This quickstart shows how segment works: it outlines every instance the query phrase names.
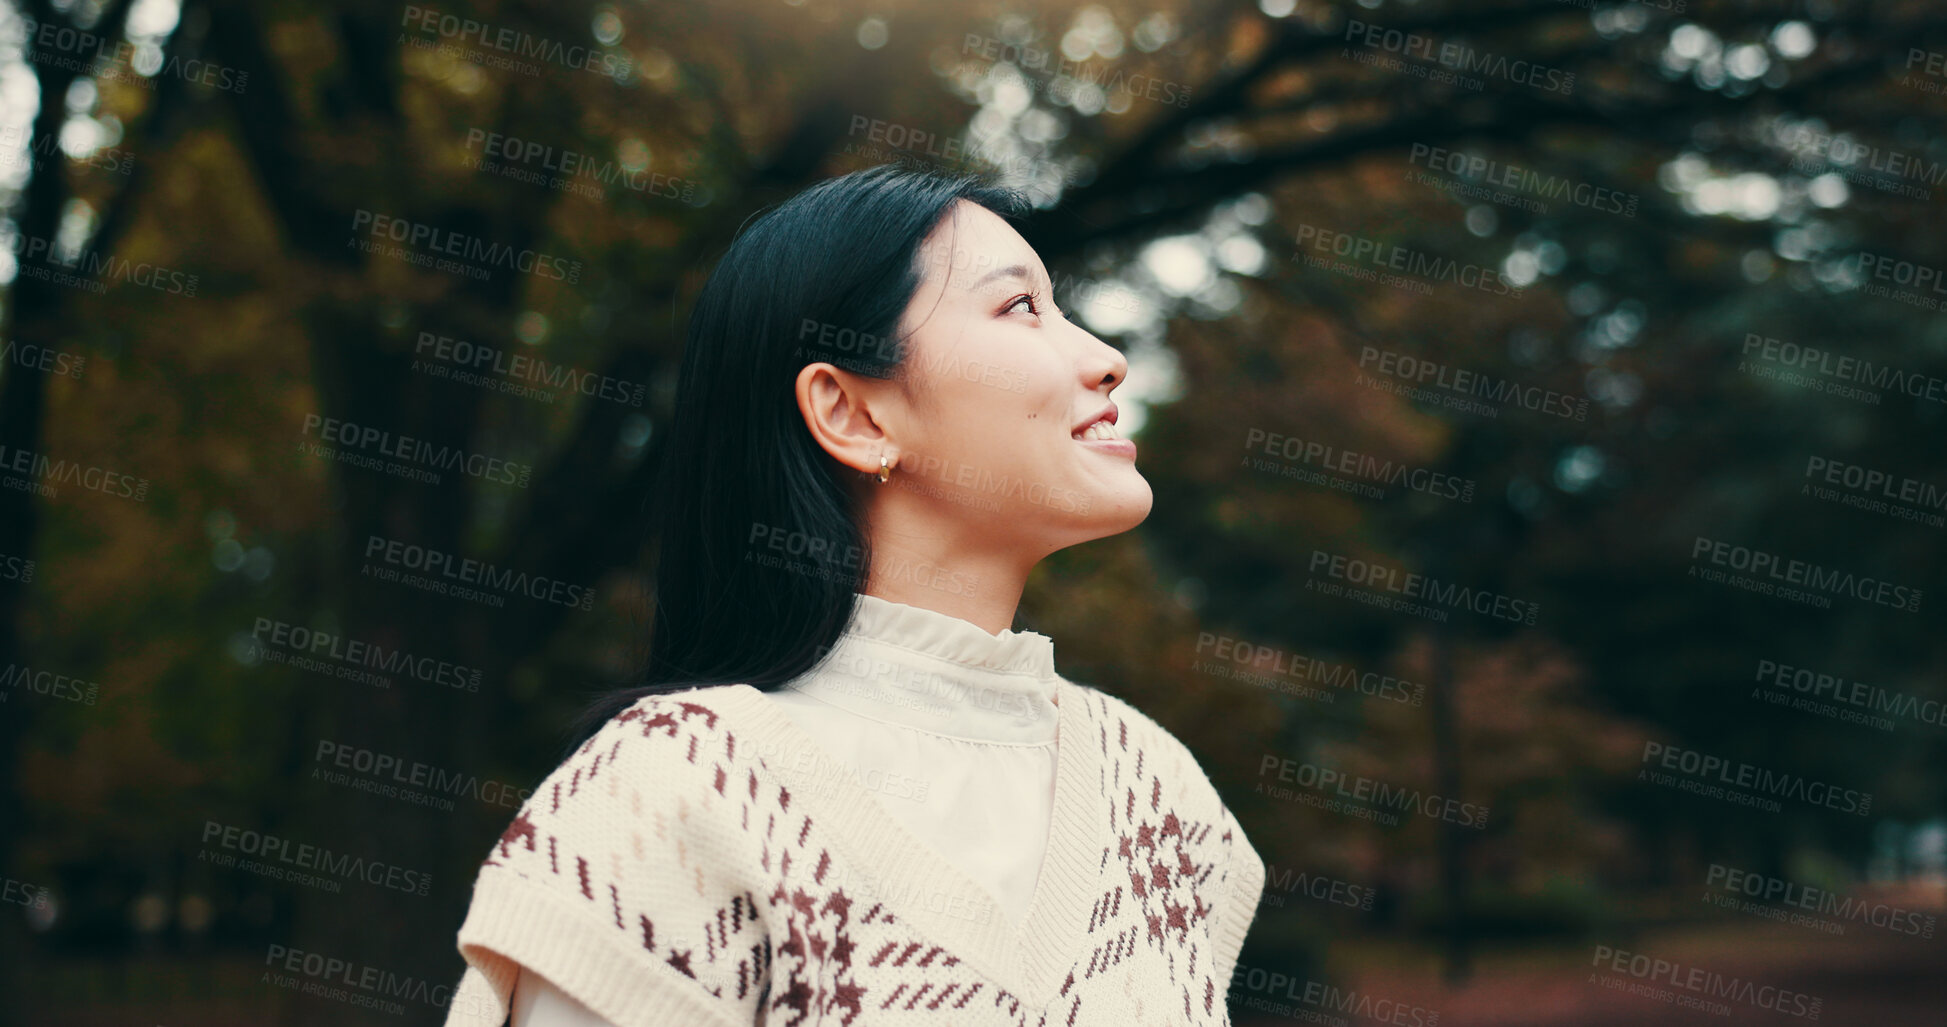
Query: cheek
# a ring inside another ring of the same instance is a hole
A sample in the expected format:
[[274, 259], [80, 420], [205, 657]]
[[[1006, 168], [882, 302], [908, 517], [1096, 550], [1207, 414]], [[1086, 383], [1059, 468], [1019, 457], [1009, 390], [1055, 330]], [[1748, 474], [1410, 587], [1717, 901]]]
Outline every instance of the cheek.
[[1062, 433], [1072, 414], [1073, 389], [1068, 376], [1057, 365], [1049, 352], [1022, 346], [995, 346], [985, 356], [967, 352], [957, 364], [943, 365], [940, 395], [953, 406], [954, 414], [943, 419], [972, 434], [973, 445], [984, 447], [999, 436], [1017, 440]]
[[1059, 428], [1067, 425], [1073, 412], [1075, 390], [1072, 370], [1058, 364], [1051, 353], [1035, 354], [1036, 359], [1018, 361], [1010, 365], [1010, 385], [1016, 390], [1012, 397], [1022, 408], [1036, 415], [1037, 422], [1052, 419], [1051, 427]]
[[948, 465], [974, 465], [996, 473], [1042, 477], [1051, 473], [1044, 465], [1059, 454], [1075, 412], [1075, 375], [1050, 340], [1031, 333], [997, 328], [990, 331], [964, 333], [959, 339], [925, 339], [918, 351], [931, 402], [923, 405], [924, 452]]

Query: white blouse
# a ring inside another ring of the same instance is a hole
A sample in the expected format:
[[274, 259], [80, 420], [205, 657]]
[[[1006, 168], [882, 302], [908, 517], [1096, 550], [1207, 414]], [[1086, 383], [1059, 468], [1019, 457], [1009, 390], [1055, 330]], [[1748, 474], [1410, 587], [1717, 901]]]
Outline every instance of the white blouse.
[[[819, 753], [767, 753], [765, 758], [813, 761], [820, 772], [850, 777], [878, 795], [881, 805], [913, 834], [988, 890], [1007, 918], [1019, 924], [1032, 898], [1046, 849], [1054, 801], [1057, 685], [1051, 639], [1029, 630], [992, 633], [952, 615], [860, 594], [853, 619], [818, 667], [766, 695], [824, 747]], [[537, 975], [523, 971], [516, 982], [511, 1027], [615, 1027]]]

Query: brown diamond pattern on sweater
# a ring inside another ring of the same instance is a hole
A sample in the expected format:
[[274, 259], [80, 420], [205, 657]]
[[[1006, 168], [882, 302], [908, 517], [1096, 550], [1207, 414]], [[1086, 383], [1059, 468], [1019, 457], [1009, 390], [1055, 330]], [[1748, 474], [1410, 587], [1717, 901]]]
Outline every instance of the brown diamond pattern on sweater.
[[[1203, 1015], [1215, 1015], [1217, 986], [1206, 960], [1203, 974], [1198, 974], [1199, 939], [1207, 936], [1202, 927], [1215, 903], [1214, 887], [1208, 900], [1203, 893], [1221, 856], [1231, 850], [1227, 831], [1217, 851], [1209, 853], [1201, 843], [1214, 824], [1186, 821], [1166, 799], [1166, 785], [1159, 768], [1148, 773], [1149, 810], [1138, 820], [1135, 790], [1143, 782], [1145, 766], [1162, 767], [1141, 744], [1136, 744], [1133, 763], [1125, 780], [1123, 762], [1115, 760], [1110, 784], [1120, 792], [1122, 801], [1107, 812], [1111, 826], [1120, 828], [1114, 851], [1123, 864], [1133, 900], [1132, 911], [1140, 921], [1114, 937], [1128, 939], [1132, 949], [1140, 931], [1142, 943], [1161, 953], [1178, 948], [1187, 958], [1179, 962], [1173, 953], [1166, 964], [1169, 978], [1179, 980], [1185, 1019], [1194, 1019], [1191, 987], [1204, 994]], [[1115, 943], [1100, 949], [1084, 978], [1090, 977], [1127, 958]], [[1117, 718], [1124, 750], [1130, 749], [1127, 719]], [[1091, 927], [1116, 925], [1118, 906]], [[1102, 892], [1103, 904], [1119, 896], [1120, 887]], [[1161, 814], [1154, 821], [1146, 814]], [[1118, 811], [1124, 823], [1116, 824]]]
[[[938, 1021], [939, 1027], [1121, 1027], [1150, 1010], [1172, 1010], [1165, 1019], [1189, 1027], [1227, 1023], [1206, 949], [1234, 843], [1230, 831], [1213, 834], [1222, 810], [1201, 780], [1183, 780], [1181, 749], [1166, 749], [1156, 726], [1090, 689], [1075, 692], [1103, 751], [1097, 815], [1106, 826], [1099, 864], [1084, 864], [1098, 889], [1084, 929], [1076, 907], [1076, 949], [1058, 992], [1040, 1008], [1014, 994], [899, 915], [914, 896], [874, 894], [872, 868], [850, 864], [845, 841], [821, 820], [819, 799], [798, 801], [740, 720], [741, 747], [705, 691], [644, 700], [617, 717], [565, 764], [510, 823], [487, 860], [550, 888], [564, 856], [574, 858], [578, 891], [591, 902], [598, 887], [608, 891], [599, 921], [624, 931], [669, 972], [734, 1019], [761, 1016], [776, 1027], [822, 1024], [856, 1027]], [[637, 843], [612, 852], [590, 846], [591, 832], [567, 829], [578, 810], [632, 810], [643, 822], [624, 831]], [[703, 896], [710, 908], [674, 913], [674, 893]], [[1111, 753], [1105, 727], [1114, 720], [1118, 747]], [[600, 773], [608, 787], [579, 788]], [[1125, 986], [1121, 966], [1144, 986]], [[540, 835], [548, 835], [549, 852], [538, 853]]]

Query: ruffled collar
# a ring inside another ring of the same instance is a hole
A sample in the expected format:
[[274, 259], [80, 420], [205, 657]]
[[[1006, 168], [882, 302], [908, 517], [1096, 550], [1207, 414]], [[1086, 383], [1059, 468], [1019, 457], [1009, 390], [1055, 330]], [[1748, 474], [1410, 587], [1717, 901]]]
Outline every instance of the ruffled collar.
[[1058, 720], [1056, 706], [1059, 679], [1055, 670], [1052, 640], [1036, 632], [1007, 630], [995, 635], [968, 621], [941, 612], [890, 601], [868, 594], [857, 594], [853, 617], [819, 666], [784, 686], [794, 693], [873, 719], [939, 735], [986, 742], [1043, 744], [1054, 741]]
[[969, 621], [930, 609], [894, 602], [869, 594], [856, 594], [855, 613], [844, 634], [870, 638], [975, 669], [1028, 674], [1045, 681], [1055, 678], [1053, 643], [1048, 637], [1032, 631], [1005, 630], [995, 636]]

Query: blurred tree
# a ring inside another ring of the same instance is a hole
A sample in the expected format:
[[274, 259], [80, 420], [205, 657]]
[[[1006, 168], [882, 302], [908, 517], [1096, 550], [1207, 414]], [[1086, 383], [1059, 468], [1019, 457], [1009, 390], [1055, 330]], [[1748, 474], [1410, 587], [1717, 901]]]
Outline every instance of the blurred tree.
[[[627, 667], [642, 611], [642, 516], [681, 343], [685, 300], [748, 216], [830, 174], [891, 158], [1002, 169], [1041, 203], [1021, 227], [1096, 328], [1180, 390], [1154, 396], [1141, 445], [1159, 503], [1141, 532], [1058, 555], [1034, 582], [1022, 618], [1062, 636], [1070, 675], [1130, 696], [1192, 745], [1274, 863], [1333, 835], [1332, 858], [1443, 888], [1454, 968], [1466, 959], [1470, 888], [1526, 889], [1597, 856], [1548, 841], [1536, 818], [1571, 814], [1768, 860], [1797, 845], [1862, 855], [1860, 825], [1798, 809], [1774, 818], [1651, 793], [1615, 776], [1615, 739], [1651, 737], [1875, 790], [1901, 816], [1940, 809], [1941, 747], [1906, 724], [1893, 737], [1769, 707], [1747, 696], [1757, 660], [1796, 661], [1937, 698], [1944, 659], [1931, 620], [1850, 602], [1820, 611], [1686, 579], [1687, 553], [1700, 534], [1919, 583], [1940, 561], [1941, 532], [1800, 496], [1806, 456], [1823, 454], [1940, 483], [1937, 402], [1888, 389], [1873, 407], [1740, 369], [1748, 332], [1939, 376], [1947, 354], [1937, 311], [1861, 291], [1859, 253], [1947, 267], [1915, 190], [1939, 184], [1942, 103], [1893, 58], [1947, 43], [1926, 4], [1706, 3], [1685, 14], [1645, 4], [1361, 7], [1062, 5], [1024, 14], [949, 6], [466, 3], [449, 7], [187, 0], [159, 45], [246, 77], [225, 89], [167, 71], [141, 82], [112, 60], [82, 98], [72, 69], [21, 44], [40, 86], [31, 139], [56, 140], [68, 123], [125, 125], [137, 171], [120, 184], [89, 172], [86, 146], [38, 164], [10, 205], [17, 238], [55, 239], [85, 202], [79, 263], [123, 248], [205, 277], [194, 301], [111, 290], [97, 303], [20, 273], [7, 289], [10, 339], [84, 344], [108, 359], [79, 382], [0, 368], [0, 444], [59, 455], [139, 455], [157, 490], [146, 506], [60, 500], [62, 528], [39, 534], [31, 495], [0, 489], [0, 547], [62, 571], [0, 585], [0, 653], [94, 672], [118, 694], [112, 716], [49, 715], [26, 747], [24, 701], [0, 715], [0, 773], [30, 784], [35, 809], [0, 808], [0, 823], [32, 823], [34, 858], [0, 850], [0, 865], [102, 869], [101, 841], [117, 830], [182, 860], [207, 819], [233, 822], [434, 873], [433, 897], [299, 892], [146, 862], [105, 910], [159, 888], [175, 909], [191, 887], [218, 892], [218, 923], [256, 941], [307, 946], [427, 979], [450, 979], [466, 880], [510, 811], [474, 803], [449, 817], [312, 783], [317, 742], [337, 739], [458, 772], [531, 783], [557, 760], [561, 715]], [[1398, 782], [1490, 801], [1511, 834], [1391, 835], [1250, 798], [1259, 759], [1350, 739], [1399, 740]], [[1293, 701], [1188, 670], [1202, 632], [1378, 667], [1408, 667], [1434, 690], [1423, 708]], [[260, 618], [311, 627], [484, 671], [478, 694], [399, 679], [382, 690], [268, 665], [249, 637]], [[1457, 611], [1440, 627], [1307, 588], [1323, 551], [1538, 603], [1533, 627]], [[368, 573], [375, 539], [601, 591], [595, 613], [517, 596], [500, 607], [441, 600]], [[534, 467], [526, 487], [448, 476], [435, 486], [300, 452], [323, 417]], [[1253, 432], [1281, 434], [1471, 482], [1467, 501], [1391, 485], [1378, 500], [1253, 465]], [[425, 348], [443, 338], [546, 360], [645, 391], [641, 407], [551, 388], [543, 400], [433, 375]], [[1408, 358], [1568, 398], [1585, 414], [1454, 407], [1450, 390], [1401, 395], [1382, 365]], [[495, 266], [482, 278], [425, 265], [454, 238], [559, 257], [573, 278]], [[131, 36], [130, 5], [39, 2], [21, 14]], [[1893, 174], [1833, 157], [1834, 136], [1911, 161]], [[446, 14], [515, 36], [515, 56], [441, 24]], [[1441, 273], [1464, 265], [1523, 287], [1518, 299]], [[1381, 246], [1430, 273], [1373, 281]], [[342, 1011], [294, 1001], [291, 1018], [345, 1023]], [[614, 175], [562, 174], [577, 159]]]

